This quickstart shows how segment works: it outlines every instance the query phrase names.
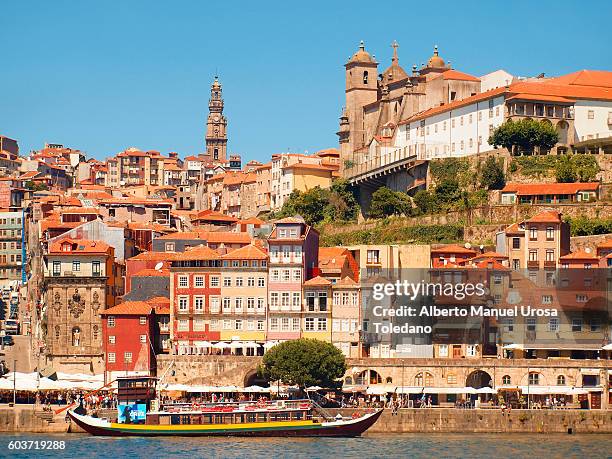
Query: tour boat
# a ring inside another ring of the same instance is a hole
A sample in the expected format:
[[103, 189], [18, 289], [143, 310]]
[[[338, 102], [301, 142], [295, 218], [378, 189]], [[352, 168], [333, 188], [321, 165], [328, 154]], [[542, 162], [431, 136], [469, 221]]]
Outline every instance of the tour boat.
[[152, 411], [144, 413], [140, 420], [132, 421], [128, 413], [127, 422], [111, 422], [110, 420], [76, 413], [73, 409], [68, 411], [71, 420], [87, 432], [97, 436], [234, 436], [257, 437], [310, 437], [314, 436], [335, 437], [356, 437], [363, 433], [376, 422], [382, 413], [380, 409], [361, 415], [355, 414], [349, 419], [339, 417], [326, 419], [311, 400], [281, 400], [277, 401], [258, 401], [200, 405], [168, 405]]

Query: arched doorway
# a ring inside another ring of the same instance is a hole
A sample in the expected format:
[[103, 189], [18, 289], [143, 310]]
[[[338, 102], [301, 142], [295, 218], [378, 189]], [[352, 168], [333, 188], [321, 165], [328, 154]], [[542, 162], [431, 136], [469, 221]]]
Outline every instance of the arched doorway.
[[256, 369], [248, 371], [244, 378], [244, 387], [248, 387], [251, 386], [256, 385], [264, 387], [269, 387], [269, 381], [265, 378], [259, 375], [257, 370]]
[[472, 371], [468, 376], [466, 380], [466, 387], [471, 387], [477, 389], [485, 387], [492, 387], [492, 377], [486, 372], [481, 370]]
[[557, 123], [556, 129], [558, 134], [558, 144], [565, 145], [567, 145], [568, 141], [568, 129], [569, 125], [566, 121], [562, 120]]

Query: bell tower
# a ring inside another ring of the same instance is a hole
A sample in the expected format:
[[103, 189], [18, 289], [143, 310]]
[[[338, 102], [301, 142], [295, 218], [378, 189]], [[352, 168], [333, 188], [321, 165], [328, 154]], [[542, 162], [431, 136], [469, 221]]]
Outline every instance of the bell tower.
[[207, 126], [205, 138], [206, 154], [214, 161], [225, 161], [227, 158], [227, 120], [223, 113], [223, 108], [224, 104], [222, 96], [222, 87], [216, 75], [214, 81], [211, 86], [211, 96], [209, 102], [209, 113], [207, 121]]

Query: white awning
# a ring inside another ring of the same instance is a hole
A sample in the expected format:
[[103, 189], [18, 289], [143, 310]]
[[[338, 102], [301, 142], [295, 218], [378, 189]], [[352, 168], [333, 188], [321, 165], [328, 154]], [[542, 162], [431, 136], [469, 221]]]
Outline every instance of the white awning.
[[477, 393], [475, 388], [469, 387], [424, 387], [406, 386], [401, 387], [397, 387], [397, 394], [420, 394], [422, 393], [427, 394], [473, 394]]
[[608, 344], [602, 347], [602, 350], [608, 350], [612, 351], [612, 343], [610, 344]]
[[397, 386], [384, 384], [379, 384], [377, 385], [372, 385], [367, 388], [366, 393], [366, 394], [371, 395], [383, 395], [389, 393], [393, 393], [397, 390]]

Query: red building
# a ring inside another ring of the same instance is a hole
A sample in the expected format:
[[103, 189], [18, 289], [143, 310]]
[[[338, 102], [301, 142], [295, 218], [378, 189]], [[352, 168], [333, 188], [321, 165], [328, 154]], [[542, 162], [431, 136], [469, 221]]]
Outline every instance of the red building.
[[177, 255], [175, 260], [171, 261], [170, 273], [171, 317], [172, 335], [176, 353], [178, 348], [199, 347], [203, 341], [220, 341], [220, 329], [213, 324], [218, 322], [221, 293], [221, 282], [220, 278], [222, 262], [221, 257], [216, 251], [206, 246], [200, 246], [187, 250], [183, 253]]
[[156, 370], [155, 343], [159, 341], [156, 335], [157, 321], [154, 307], [151, 303], [143, 301], [129, 301], [105, 310], [101, 314], [103, 318], [102, 325], [103, 338], [104, 342], [103, 346], [105, 357], [105, 375], [108, 382], [118, 376], [127, 374], [138, 375], [152, 375]]

